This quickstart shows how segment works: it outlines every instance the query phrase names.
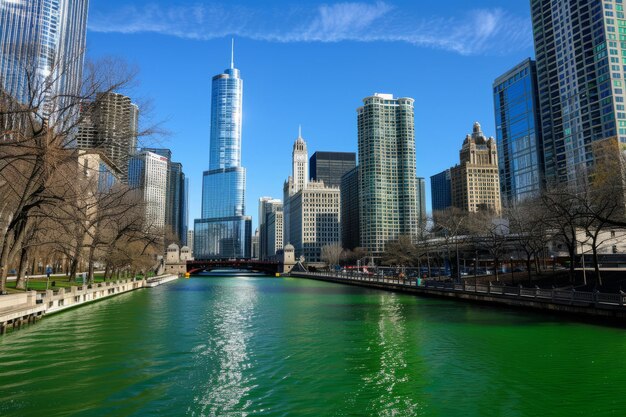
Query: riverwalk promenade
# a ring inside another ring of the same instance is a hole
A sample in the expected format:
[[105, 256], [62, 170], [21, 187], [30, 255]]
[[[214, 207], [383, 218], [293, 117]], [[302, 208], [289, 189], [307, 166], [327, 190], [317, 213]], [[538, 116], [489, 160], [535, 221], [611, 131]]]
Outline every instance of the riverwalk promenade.
[[582, 318], [614, 321], [626, 325], [626, 292], [615, 293], [585, 292], [570, 289], [554, 289], [524, 288], [520, 286], [505, 286], [492, 283], [486, 284], [453, 283], [432, 281], [422, 281], [419, 286], [415, 279], [406, 279], [373, 275], [348, 274], [340, 272], [293, 272], [292, 277], [305, 278], [407, 293], [423, 296], [436, 297], [510, 307], [516, 307], [555, 313], [561, 313], [578, 316]]
[[64, 310], [142, 288], [151, 288], [178, 279], [178, 275], [165, 275], [141, 280], [131, 279], [103, 282], [87, 286], [72, 286], [67, 292], [64, 287], [56, 291], [51, 290], [41, 291], [30, 291], [0, 296], [0, 335], [5, 333], [10, 327], [14, 329], [33, 322], [48, 314], [56, 313]]

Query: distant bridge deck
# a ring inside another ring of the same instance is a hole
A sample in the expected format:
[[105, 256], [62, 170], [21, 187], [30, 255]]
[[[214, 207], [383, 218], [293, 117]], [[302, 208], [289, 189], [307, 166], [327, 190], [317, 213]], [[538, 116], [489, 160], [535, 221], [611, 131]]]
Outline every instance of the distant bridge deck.
[[263, 272], [272, 275], [283, 272], [283, 266], [281, 262], [275, 261], [263, 261], [246, 259], [214, 260], [199, 260], [187, 261], [187, 272], [191, 275], [206, 271], [207, 272], [218, 269], [237, 269]]

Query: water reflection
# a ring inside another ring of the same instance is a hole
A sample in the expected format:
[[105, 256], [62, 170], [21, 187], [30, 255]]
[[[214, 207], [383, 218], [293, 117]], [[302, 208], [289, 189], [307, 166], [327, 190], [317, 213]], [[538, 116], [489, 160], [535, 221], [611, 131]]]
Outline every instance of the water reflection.
[[418, 414], [420, 406], [414, 395], [409, 394], [413, 391], [410, 385], [407, 355], [410, 353], [406, 350], [409, 343], [407, 336], [406, 319], [403, 309], [403, 305], [399, 302], [397, 294], [387, 293], [380, 295], [380, 304], [377, 337], [369, 343], [368, 349], [377, 359], [377, 368], [374, 373], [364, 376], [366, 390], [378, 393], [370, 402], [368, 415], [387, 416], [414, 416]]
[[194, 406], [189, 406], [188, 413], [193, 416], [248, 416], [247, 410], [252, 404], [247, 395], [254, 387], [254, 378], [251, 371], [253, 364], [249, 342], [255, 331], [253, 323], [257, 298], [257, 291], [254, 284], [243, 279], [239, 279], [219, 289], [211, 308], [204, 316], [203, 331], [204, 342], [194, 348], [193, 360], [197, 368], [205, 371], [206, 375], [201, 377], [202, 384], [194, 388]]

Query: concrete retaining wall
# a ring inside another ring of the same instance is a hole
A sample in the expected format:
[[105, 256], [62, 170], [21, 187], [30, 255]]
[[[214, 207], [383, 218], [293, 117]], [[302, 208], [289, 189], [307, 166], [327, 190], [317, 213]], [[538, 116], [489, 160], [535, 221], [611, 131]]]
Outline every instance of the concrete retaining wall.
[[548, 299], [543, 299], [503, 294], [473, 293], [462, 291], [435, 289], [400, 283], [380, 282], [365, 280], [339, 278], [317, 274], [297, 273], [292, 273], [291, 276], [344, 284], [412, 294], [423, 296], [451, 299], [501, 306], [522, 308], [553, 313], [559, 313], [571, 315], [580, 318], [597, 321], [601, 320], [626, 325], [626, 308], [620, 305], [598, 304], [587, 302], [573, 301], [568, 303], [564, 302], [554, 302]]
[[119, 281], [112, 281], [95, 284], [90, 288], [86, 287], [71, 286], [69, 292], [62, 288], [57, 291], [48, 290], [44, 292], [31, 291], [22, 293], [0, 296], [0, 334], [4, 334], [9, 326], [17, 328], [26, 323], [30, 323], [40, 318], [45, 314], [50, 314], [116, 295], [126, 293], [141, 288], [149, 288], [178, 279], [178, 275], [170, 275], [147, 280], [135, 280], [131, 279]]

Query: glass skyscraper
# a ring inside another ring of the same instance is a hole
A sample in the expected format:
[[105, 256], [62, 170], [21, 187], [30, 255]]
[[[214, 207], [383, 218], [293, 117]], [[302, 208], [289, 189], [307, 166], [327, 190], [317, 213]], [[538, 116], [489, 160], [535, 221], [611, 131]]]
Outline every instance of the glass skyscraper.
[[548, 183], [555, 181], [573, 184], [586, 181], [587, 168], [593, 165], [592, 142], [611, 137], [618, 137], [621, 142], [626, 142], [626, 17], [622, 0], [531, 0], [531, 9], [537, 68], [538, 85], [546, 179]]
[[[86, 28], [89, 0], [2, 0], [0, 4], [0, 88], [21, 102], [31, 102], [33, 107], [46, 104], [49, 112], [51, 103], [44, 103], [50, 96], [59, 97], [73, 97], [80, 92], [86, 41]], [[52, 88], [43, 87], [47, 82], [52, 82]], [[56, 103], [57, 110], [63, 103]]]
[[341, 223], [341, 241], [343, 248], [352, 250], [360, 245], [360, 233], [359, 229], [360, 225], [359, 199], [358, 166], [343, 175], [341, 179], [340, 193], [341, 213], [340, 211]]
[[310, 176], [310, 180], [315, 181], [323, 181], [326, 187], [340, 187], [341, 183], [341, 179], [344, 174], [356, 167], [356, 154], [353, 152], [328, 152], [316, 151], [311, 157], [309, 161]]
[[539, 121], [536, 66], [534, 61], [527, 59], [496, 79], [493, 86], [496, 128], [496, 141], [498, 149], [498, 161], [502, 202], [511, 205], [526, 198], [538, 196], [542, 188], [543, 170], [543, 151]]
[[222, 73], [213, 77], [212, 82], [211, 111], [211, 129], [209, 170], [203, 174], [201, 219], [195, 219], [194, 248], [195, 259], [250, 258], [251, 242], [251, 218], [245, 215], [245, 187], [246, 171], [241, 165], [242, 98], [243, 90], [243, 82], [231, 59], [231, 66]]
[[444, 210], [452, 206], [451, 170], [446, 168], [446, 170], [430, 177], [431, 187], [431, 204], [433, 212], [436, 211]]

